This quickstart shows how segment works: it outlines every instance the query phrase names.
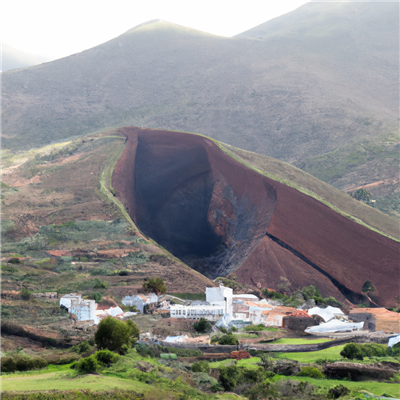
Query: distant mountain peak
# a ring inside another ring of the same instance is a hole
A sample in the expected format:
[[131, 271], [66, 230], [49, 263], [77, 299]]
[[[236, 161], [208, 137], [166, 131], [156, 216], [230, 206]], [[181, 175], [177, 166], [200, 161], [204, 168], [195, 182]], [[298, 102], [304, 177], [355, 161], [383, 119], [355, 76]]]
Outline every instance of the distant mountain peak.
[[144, 26], [160, 22], [164, 22], [164, 20], [160, 19], [153, 19], [140, 24], [134, 27], [127, 32], [131, 32], [140, 28]]

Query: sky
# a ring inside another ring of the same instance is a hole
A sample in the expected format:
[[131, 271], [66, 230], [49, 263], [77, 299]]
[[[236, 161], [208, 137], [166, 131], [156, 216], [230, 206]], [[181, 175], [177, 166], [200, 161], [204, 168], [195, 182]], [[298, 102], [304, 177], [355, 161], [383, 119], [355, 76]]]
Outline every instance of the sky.
[[26, 53], [43, 56], [49, 60], [60, 58], [88, 49], [112, 39], [120, 35], [139, 24], [155, 19], [160, 19], [220, 36], [230, 37], [297, 8], [308, 2], [303, 0], [161, 0], [13, 0], [0, 0], [0, 13], [1, 41]]

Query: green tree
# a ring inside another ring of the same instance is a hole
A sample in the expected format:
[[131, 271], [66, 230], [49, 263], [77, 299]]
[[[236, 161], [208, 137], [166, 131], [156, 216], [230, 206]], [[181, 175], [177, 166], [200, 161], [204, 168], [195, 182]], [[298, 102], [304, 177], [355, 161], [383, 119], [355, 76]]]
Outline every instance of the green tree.
[[145, 293], [153, 292], [157, 294], [164, 293], [166, 292], [166, 287], [162, 278], [158, 277], [154, 277], [150, 278], [144, 282], [142, 288]]
[[365, 202], [365, 203], [369, 203], [371, 197], [369, 192], [368, 192], [364, 189], [359, 189], [356, 191], [351, 193], [351, 197], [355, 198], [357, 200]]
[[364, 284], [361, 290], [364, 293], [371, 293], [375, 292], [375, 289], [372, 283], [368, 280], [364, 283]]
[[125, 353], [137, 340], [139, 336], [137, 326], [131, 321], [126, 322], [117, 320], [110, 316], [100, 321], [95, 337], [95, 342], [99, 349], [107, 349], [111, 351], [115, 351], [121, 353]]
[[345, 358], [352, 359], [363, 360], [363, 357], [362, 352], [360, 346], [354, 343], [350, 343], [346, 344], [342, 351], [340, 353], [341, 356]]
[[198, 332], [208, 332], [211, 328], [211, 324], [205, 318], [201, 317], [199, 321], [198, 321], [193, 324], [193, 328]]

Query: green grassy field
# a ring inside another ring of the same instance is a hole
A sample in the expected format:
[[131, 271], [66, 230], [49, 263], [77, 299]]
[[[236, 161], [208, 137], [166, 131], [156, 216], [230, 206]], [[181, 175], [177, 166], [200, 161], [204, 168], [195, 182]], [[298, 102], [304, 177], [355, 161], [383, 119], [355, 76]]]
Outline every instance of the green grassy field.
[[28, 374], [15, 374], [1, 377], [1, 381], [2, 391], [34, 391], [57, 390], [73, 390], [84, 389], [100, 391], [112, 389], [127, 389], [140, 392], [145, 392], [151, 390], [152, 386], [138, 381], [119, 378], [101, 375], [74, 375], [73, 372], [59, 371], [55, 372]]
[[294, 353], [294, 352], [289, 353], [289, 352], [282, 353], [278, 352], [273, 354], [275, 358], [284, 359], [282, 358], [290, 359], [298, 361], [302, 363], [310, 363], [314, 362], [319, 359], [324, 358], [331, 360], [339, 360], [343, 359], [340, 353], [344, 347], [344, 345], [340, 346], [337, 346], [322, 350], [313, 352], [298, 352]]
[[[257, 365], [255, 365], [261, 361], [261, 357], [250, 357], [252, 358], [239, 360], [236, 365], [239, 366], [249, 368], [247, 367], [252, 368], [257, 367]], [[231, 359], [225, 359], [227, 360], [218, 361], [209, 363], [210, 368], [219, 368], [223, 366], [229, 365], [235, 362]]]

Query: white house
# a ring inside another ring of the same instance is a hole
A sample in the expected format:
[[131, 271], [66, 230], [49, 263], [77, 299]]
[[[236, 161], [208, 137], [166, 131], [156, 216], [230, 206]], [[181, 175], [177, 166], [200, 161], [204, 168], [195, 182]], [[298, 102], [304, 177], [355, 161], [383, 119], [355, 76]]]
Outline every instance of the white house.
[[93, 320], [95, 324], [99, 324], [99, 318], [95, 315], [96, 305], [95, 300], [80, 300], [82, 299], [76, 300], [72, 299], [70, 309], [69, 307], [69, 312], [76, 315], [78, 321], [88, 321]]
[[123, 300], [122, 299], [122, 304], [126, 306], [135, 306], [137, 310], [138, 310], [143, 314], [146, 306], [150, 306], [155, 305], [158, 303], [159, 299], [157, 295], [153, 293], [151, 293], [146, 295], [142, 294], [135, 295], [131, 296], [125, 296]]
[[82, 296], [75, 293], [71, 293], [65, 295], [60, 298], [60, 306], [64, 306], [65, 307], [69, 310], [71, 306], [71, 302], [74, 301], [80, 301], [82, 300]]

